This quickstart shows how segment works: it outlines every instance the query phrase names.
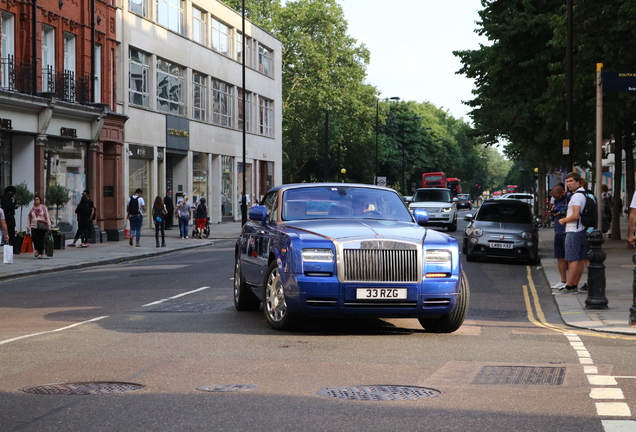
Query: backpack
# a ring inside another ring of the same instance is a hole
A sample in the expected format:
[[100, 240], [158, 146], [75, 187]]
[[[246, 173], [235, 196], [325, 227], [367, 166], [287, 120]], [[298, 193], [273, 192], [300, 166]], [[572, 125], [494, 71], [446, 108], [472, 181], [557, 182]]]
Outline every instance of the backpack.
[[[578, 191], [574, 193], [580, 193], [584, 195], [586, 199], [584, 208], [580, 215], [580, 220], [582, 225], [586, 227], [596, 229], [598, 222], [598, 209], [597, 202], [590, 196], [588, 192]], [[605, 212], [602, 212], [602, 232], [605, 233], [609, 231], [610, 225]]]
[[128, 214], [134, 216], [139, 215], [139, 207], [138, 198], [135, 196], [131, 196], [130, 199], [128, 207]]

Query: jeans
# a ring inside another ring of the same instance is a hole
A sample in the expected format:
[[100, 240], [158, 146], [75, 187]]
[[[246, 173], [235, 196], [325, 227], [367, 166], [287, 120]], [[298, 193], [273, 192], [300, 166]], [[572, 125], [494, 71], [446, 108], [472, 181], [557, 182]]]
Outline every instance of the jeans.
[[184, 216], [180, 216], [178, 220], [179, 220], [179, 225], [180, 235], [183, 239], [184, 238], [188, 236], [188, 227], [189, 219], [190, 219], [188, 215]]
[[136, 239], [136, 243], [139, 244], [140, 242], [141, 230], [143, 222], [143, 217], [142, 215], [138, 215], [134, 216], [129, 216], [129, 217], [131, 236], [132, 237], [134, 233]]
[[157, 246], [159, 246], [159, 232], [161, 233], [162, 245], [166, 244], [165, 243], [165, 239], [164, 224], [163, 222], [161, 223], [155, 223], [155, 237]]

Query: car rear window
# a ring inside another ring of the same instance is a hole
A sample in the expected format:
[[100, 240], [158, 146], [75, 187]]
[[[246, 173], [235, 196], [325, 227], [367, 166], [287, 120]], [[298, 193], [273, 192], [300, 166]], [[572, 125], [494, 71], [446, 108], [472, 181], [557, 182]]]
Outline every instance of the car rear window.
[[525, 205], [510, 205], [500, 204], [504, 201], [499, 201], [496, 203], [483, 204], [476, 216], [476, 221], [504, 222], [505, 223], [521, 223], [532, 224], [532, 215], [529, 206]]

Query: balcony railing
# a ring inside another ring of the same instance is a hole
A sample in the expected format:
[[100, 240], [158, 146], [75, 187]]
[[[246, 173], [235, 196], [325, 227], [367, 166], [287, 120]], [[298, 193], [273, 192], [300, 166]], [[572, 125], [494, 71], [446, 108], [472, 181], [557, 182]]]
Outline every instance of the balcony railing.
[[90, 77], [77, 78], [75, 72], [66, 70], [62, 73], [56, 73], [51, 66], [47, 66], [43, 71], [42, 76], [42, 84], [43, 91], [53, 93], [60, 99], [69, 102], [76, 102], [85, 104], [90, 102]]
[[22, 93], [33, 94], [32, 64], [16, 61], [13, 55], [9, 55], [8, 57], [1, 59], [0, 89], [15, 91]]

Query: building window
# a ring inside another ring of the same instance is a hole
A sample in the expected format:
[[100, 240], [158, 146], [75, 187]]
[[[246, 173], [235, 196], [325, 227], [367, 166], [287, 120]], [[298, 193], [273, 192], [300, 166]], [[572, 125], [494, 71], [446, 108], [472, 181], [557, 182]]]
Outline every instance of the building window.
[[129, 103], [131, 104], [145, 107], [149, 107], [149, 91], [148, 87], [149, 69], [148, 55], [133, 48], [130, 48], [129, 57]]
[[143, 17], [147, 17], [148, 10], [147, 5], [147, 0], [129, 0], [128, 4], [129, 10], [130, 11], [134, 13]]
[[102, 46], [96, 44], [94, 48], [94, 52], [93, 57], [95, 61], [95, 73], [93, 81], [93, 102], [97, 103], [101, 103], [101, 82], [102, 74], [101, 70], [102, 62]]
[[9, 13], [2, 12], [1, 19], [1, 39], [0, 44], [1, 62], [0, 87], [4, 88], [15, 89], [15, 65], [14, 54], [15, 40], [14, 15]]
[[181, 0], [157, 0], [156, 6], [157, 8], [156, 15], [157, 13], [157, 23], [177, 33], [181, 34], [183, 15], [183, 8], [181, 4]]
[[42, 25], [42, 92], [55, 92], [55, 39], [54, 28], [46, 25]]
[[229, 55], [229, 45], [231, 39], [229, 35], [229, 27], [213, 18], [212, 21], [212, 48], [216, 51], [224, 55]]
[[204, 11], [194, 6], [193, 5], [192, 14], [192, 33], [193, 41], [203, 45], [207, 44], [206, 30], [207, 28], [206, 23], [206, 19], [207, 13]]
[[243, 104], [242, 89], [238, 89], [238, 127], [241, 131], [243, 127], [243, 122], [245, 118], [245, 130], [249, 132], [251, 129], [251, 113], [252, 107], [251, 98], [252, 94], [249, 92], [245, 92], [245, 109], [243, 109]]
[[[207, 164], [208, 154], [204, 153], [193, 152], [192, 157], [193, 168], [192, 191], [191, 199], [195, 202], [199, 202], [202, 197], [209, 201], [207, 194], [208, 166]], [[211, 203], [208, 202], [208, 210]]]
[[214, 124], [231, 127], [232, 123], [233, 90], [232, 86], [224, 82], [217, 80], [213, 80], [213, 88], [212, 92], [213, 104], [213, 116], [212, 121]]
[[193, 72], [193, 111], [192, 115], [193, 119], [203, 121], [207, 120], [206, 110], [207, 106], [207, 97], [206, 99], [207, 91], [207, 77], [201, 73]]
[[184, 104], [183, 85], [184, 81], [182, 68], [180, 66], [165, 60], [159, 59], [157, 61], [157, 109], [166, 112], [180, 115], [184, 115]]
[[259, 66], [259, 71], [268, 76], [273, 76], [273, 51], [259, 44], [258, 60]]
[[265, 136], [272, 137], [273, 135], [273, 101], [259, 96], [259, 133]]

